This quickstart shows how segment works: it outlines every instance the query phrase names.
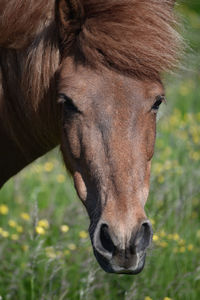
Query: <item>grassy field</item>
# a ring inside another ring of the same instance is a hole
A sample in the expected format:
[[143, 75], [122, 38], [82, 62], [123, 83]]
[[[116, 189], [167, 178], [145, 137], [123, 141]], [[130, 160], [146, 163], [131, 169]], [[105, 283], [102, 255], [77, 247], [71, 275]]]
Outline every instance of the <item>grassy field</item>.
[[[150, 196], [146, 206], [146, 211], [153, 224], [154, 230], [154, 236], [153, 247], [149, 249], [146, 266], [142, 273], [136, 276], [118, 275], [110, 275], [101, 270], [93, 255], [87, 232], [88, 224], [88, 217], [73, 188], [72, 181], [66, 174], [58, 149], [38, 160], [8, 182], [0, 192], [0, 299], [27, 300], [95, 299], [102, 300], [163, 300], [200, 300], [200, 166], [200, 73], [187, 71], [175, 81], [168, 79], [167, 104], [162, 107], [159, 116], [156, 149], [152, 169]], [[196, 30], [191, 32], [195, 36]]]

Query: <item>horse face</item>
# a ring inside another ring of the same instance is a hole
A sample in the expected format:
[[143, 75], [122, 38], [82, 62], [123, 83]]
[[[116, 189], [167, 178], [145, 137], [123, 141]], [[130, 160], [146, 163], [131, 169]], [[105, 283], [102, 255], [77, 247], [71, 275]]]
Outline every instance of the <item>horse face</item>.
[[63, 122], [61, 147], [66, 165], [73, 177], [77, 193], [87, 209], [91, 222], [89, 231], [95, 255], [102, 268], [107, 272], [135, 274], [143, 270], [146, 249], [152, 241], [152, 227], [145, 214], [144, 207], [149, 191], [149, 182], [151, 159], [153, 155], [156, 131], [156, 112], [163, 99], [163, 90], [161, 84], [157, 82], [137, 80], [108, 70], [98, 74], [94, 71], [82, 66], [74, 67], [70, 61], [66, 60], [62, 65], [59, 84], [59, 101], [63, 108]]

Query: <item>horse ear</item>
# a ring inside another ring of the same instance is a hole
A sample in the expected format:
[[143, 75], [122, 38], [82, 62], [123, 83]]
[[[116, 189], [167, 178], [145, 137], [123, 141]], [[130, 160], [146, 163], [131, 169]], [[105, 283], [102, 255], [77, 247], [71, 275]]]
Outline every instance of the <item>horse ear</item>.
[[84, 12], [83, 7], [80, 0], [58, 0], [57, 2], [56, 17], [58, 25], [59, 34], [62, 42], [66, 45], [67, 42], [67, 44], [71, 44], [75, 40], [75, 36], [80, 32], [83, 21], [84, 16]]
[[83, 12], [83, 7], [80, 0], [58, 0], [58, 11], [60, 18], [61, 22], [65, 23], [67, 20], [67, 22], [70, 20], [75, 20], [80, 19], [81, 16]]

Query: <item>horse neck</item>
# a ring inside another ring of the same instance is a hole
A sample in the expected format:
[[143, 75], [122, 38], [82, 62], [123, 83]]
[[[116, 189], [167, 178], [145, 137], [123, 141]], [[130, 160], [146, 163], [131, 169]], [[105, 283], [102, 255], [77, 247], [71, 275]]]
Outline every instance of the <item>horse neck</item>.
[[22, 88], [21, 81], [24, 80], [22, 73], [23, 67], [23, 63], [26, 53], [14, 50], [0, 49], [0, 121], [1, 127], [0, 132], [0, 136], [2, 147], [0, 147], [0, 157], [2, 158], [0, 162], [0, 185], [23, 168], [32, 161], [46, 153], [60, 143], [60, 123], [61, 117], [59, 107], [56, 101], [56, 74], [55, 72], [49, 81], [49, 86], [48, 88], [37, 101], [37, 105], [36, 106], [33, 97], [29, 98]]

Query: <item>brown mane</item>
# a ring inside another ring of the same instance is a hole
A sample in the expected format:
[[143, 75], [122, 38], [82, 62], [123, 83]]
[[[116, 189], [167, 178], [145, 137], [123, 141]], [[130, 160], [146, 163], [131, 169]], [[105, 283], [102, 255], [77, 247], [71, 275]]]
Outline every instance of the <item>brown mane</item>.
[[[76, 0], [67, 1], [63, 0], [58, 1], [52, 0], [46, 2], [42, 0], [1, 0], [0, 7], [0, 47], [14, 49], [9, 51], [7, 57], [15, 55], [19, 56], [25, 51], [20, 81], [26, 96], [31, 97], [36, 106], [49, 87], [50, 81], [59, 65], [59, 48], [62, 48], [63, 55], [73, 55], [75, 59], [81, 58], [86, 63], [96, 68], [104, 65], [134, 76], [152, 78], [158, 77], [161, 72], [170, 70], [176, 66], [181, 38], [175, 29], [176, 23], [172, 8], [172, 1], [168, 0]], [[65, 5], [65, 14], [57, 13], [57, 21], [55, 15], [55, 5], [60, 10]], [[8, 68], [9, 62], [4, 55], [4, 68]], [[58, 47], [60, 40], [62, 47]], [[65, 4], [69, 2], [69, 7]], [[58, 36], [58, 27], [60, 32]]]

